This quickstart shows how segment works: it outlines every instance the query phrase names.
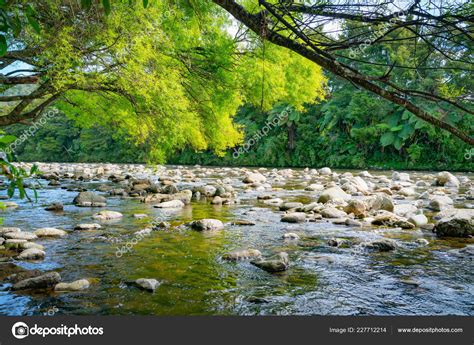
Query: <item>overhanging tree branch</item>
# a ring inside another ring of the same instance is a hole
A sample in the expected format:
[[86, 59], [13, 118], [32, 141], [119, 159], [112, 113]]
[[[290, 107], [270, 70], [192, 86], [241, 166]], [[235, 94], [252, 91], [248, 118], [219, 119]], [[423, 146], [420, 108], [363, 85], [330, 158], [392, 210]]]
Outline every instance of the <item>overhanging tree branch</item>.
[[[372, 81], [372, 77], [363, 74], [353, 67], [347, 65], [342, 62], [337, 60], [336, 57], [327, 51], [321, 49], [313, 43], [304, 33], [289, 23], [282, 14], [278, 13], [274, 6], [263, 0], [258, 1], [266, 10], [255, 14], [250, 13], [242, 6], [233, 0], [213, 0], [213, 2], [223, 8], [239, 21], [244, 24], [259, 36], [277, 45], [287, 48], [316, 63], [325, 69], [344, 79], [404, 108], [419, 118], [435, 126], [446, 130], [465, 142], [474, 145], [474, 139], [459, 129], [431, 115], [419, 106], [410, 101], [409, 97], [410, 95], [400, 91], [395, 92], [384, 88]], [[283, 27], [291, 34], [286, 36], [272, 29], [268, 24], [267, 16], [271, 16]], [[265, 33], [264, 38], [262, 33]]]

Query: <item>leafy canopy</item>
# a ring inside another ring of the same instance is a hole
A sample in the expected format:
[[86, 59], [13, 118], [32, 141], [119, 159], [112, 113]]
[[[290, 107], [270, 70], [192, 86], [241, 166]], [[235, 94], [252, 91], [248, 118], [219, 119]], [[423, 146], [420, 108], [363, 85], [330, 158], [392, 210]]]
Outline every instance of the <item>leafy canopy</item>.
[[[314, 103], [324, 97], [326, 80], [320, 67], [285, 49], [266, 43], [264, 48], [256, 36], [243, 43], [231, 35], [233, 25], [227, 14], [209, 1], [179, 1], [163, 0], [150, 2], [146, 5], [127, 1], [113, 2], [113, 10], [106, 16], [107, 6], [92, 4], [86, 10], [77, 2], [66, 2], [58, 0], [47, 0], [36, 4], [34, 9], [40, 30], [27, 25], [18, 37], [10, 37], [10, 46], [21, 46], [23, 51], [33, 51], [31, 61], [40, 80], [37, 91], [43, 99], [59, 94], [57, 105], [69, 117], [85, 128], [100, 125], [114, 127], [118, 135], [126, 137], [135, 144], [146, 144], [150, 149], [150, 160], [163, 161], [176, 149], [190, 145], [195, 150], [211, 150], [220, 155], [227, 149], [241, 143], [243, 139], [242, 130], [232, 119], [241, 105], [250, 103], [269, 111], [275, 103], [285, 103], [301, 110], [306, 103]], [[20, 10], [26, 1], [18, 1]]]

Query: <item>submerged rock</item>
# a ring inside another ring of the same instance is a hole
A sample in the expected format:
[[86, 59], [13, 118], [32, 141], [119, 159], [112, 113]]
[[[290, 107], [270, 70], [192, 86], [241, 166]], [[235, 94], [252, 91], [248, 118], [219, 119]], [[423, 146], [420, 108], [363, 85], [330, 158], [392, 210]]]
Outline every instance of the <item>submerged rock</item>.
[[392, 213], [387, 211], [383, 211], [383, 213], [376, 215], [372, 221], [373, 226], [374, 225], [390, 227], [399, 227], [405, 229], [411, 229], [415, 228], [415, 225], [411, 223], [405, 218], [396, 215]]
[[285, 233], [282, 237], [283, 239], [290, 240], [299, 240], [300, 238], [300, 236], [298, 234], [291, 232], [287, 233]]
[[305, 222], [306, 216], [306, 214], [302, 212], [294, 212], [285, 215], [281, 218], [281, 222], [294, 223], [298, 223]]
[[237, 250], [223, 255], [222, 259], [230, 261], [235, 261], [251, 259], [260, 258], [262, 254], [259, 250], [253, 249], [248, 249], [246, 250]]
[[45, 252], [37, 248], [30, 248], [22, 251], [16, 258], [18, 260], [37, 260], [44, 259], [45, 255]]
[[92, 216], [93, 219], [104, 220], [109, 220], [122, 218], [123, 216], [121, 213], [113, 211], [102, 211], [97, 213]]
[[161, 283], [157, 280], [156, 279], [152, 279], [140, 278], [135, 281], [135, 283], [138, 287], [147, 291], [153, 292], [159, 287]]
[[90, 282], [86, 279], [82, 279], [67, 283], [63, 282], [55, 285], [54, 290], [57, 291], [79, 291], [88, 289], [90, 285]]
[[85, 191], [87, 192], [81, 192], [74, 198], [73, 202], [76, 206], [83, 207], [104, 207], [107, 205], [107, 201], [105, 197], [95, 194], [96, 193]]
[[376, 240], [369, 242], [363, 243], [363, 245], [367, 248], [383, 252], [395, 250], [397, 247], [397, 245], [395, 241], [390, 239], [379, 239], [381, 240]]
[[74, 230], [96, 230], [101, 228], [101, 225], [96, 223], [87, 223], [85, 224], [80, 224], [76, 226], [75, 226]]
[[170, 200], [172, 201], [168, 201], [164, 202], [154, 205], [155, 208], [182, 208], [186, 205], [180, 200]]
[[278, 272], [286, 271], [289, 267], [289, 261], [288, 254], [285, 252], [281, 252], [277, 254], [275, 258], [267, 260], [262, 259], [251, 261], [251, 264], [261, 269], [271, 273]]
[[231, 225], [244, 226], [251, 226], [256, 225], [256, 223], [252, 221], [246, 220], [236, 220], [231, 222]]
[[200, 219], [202, 220], [193, 221], [190, 225], [193, 230], [202, 231], [213, 231], [225, 229], [223, 224], [220, 220], [212, 219]]
[[46, 211], [54, 211], [58, 212], [59, 211], [63, 211], [64, 209], [64, 207], [62, 203], [56, 202], [50, 205], [45, 208]]
[[351, 242], [345, 239], [339, 238], [333, 238], [329, 240], [328, 240], [327, 244], [330, 246], [335, 247], [349, 247], [350, 243]]
[[56, 272], [50, 272], [36, 277], [30, 278], [20, 281], [12, 286], [12, 290], [35, 289], [42, 289], [51, 288], [61, 281], [61, 276]]
[[34, 234], [38, 237], [61, 237], [67, 235], [67, 232], [59, 229], [53, 228], [41, 228], [34, 231]]

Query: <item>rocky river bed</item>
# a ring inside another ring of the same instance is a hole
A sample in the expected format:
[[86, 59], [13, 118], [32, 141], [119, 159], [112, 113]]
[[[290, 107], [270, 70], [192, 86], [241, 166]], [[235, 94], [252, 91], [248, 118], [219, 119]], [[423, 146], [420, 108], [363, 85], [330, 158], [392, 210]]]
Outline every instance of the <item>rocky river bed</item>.
[[[0, 315], [48, 315], [63, 314], [86, 315], [446, 315], [474, 315], [474, 182], [472, 174], [452, 174], [448, 172], [334, 171], [328, 168], [313, 169], [232, 168], [95, 164], [56, 164], [37, 163], [41, 172], [39, 180], [26, 181], [29, 186], [37, 185], [38, 199], [32, 202], [16, 198], [3, 200], [2, 223], [0, 230]], [[22, 163], [28, 169], [32, 164]]]

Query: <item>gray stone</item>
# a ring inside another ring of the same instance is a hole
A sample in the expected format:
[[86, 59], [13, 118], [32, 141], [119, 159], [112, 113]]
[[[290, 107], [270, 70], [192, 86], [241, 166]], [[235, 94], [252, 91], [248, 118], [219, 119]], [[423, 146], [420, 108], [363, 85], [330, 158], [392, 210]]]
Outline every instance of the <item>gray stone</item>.
[[302, 212], [292, 212], [294, 213], [289, 213], [284, 215], [281, 219], [282, 222], [293, 223], [297, 223], [304, 222], [306, 218], [306, 214]]
[[363, 245], [367, 248], [383, 252], [395, 250], [397, 247], [397, 245], [395, 241], [390, 239], [379, 239], [381, 240], [376, 240], [369, 242], [364, 243]]
[[220, 220], [212, 219], [203, 219], [195, 221], [194, 220], [191, 224], [191, 228], [194, 230], [201, 231], [215, 231], [224, 229], [224, 225], [223, 224]]
[[27, 232], [11, 232], [3, 234], [3, 237], [7, 239], [11, 239], [28, 240], [33, 240], [37, 238], [37, 237], [35, 234]]
[[439, 220], [435, 225], [433, 231], [440, 237], [470, 237], [474, 236], [474, 210], [470, 209], [459, 209], [452, 212]]
[[86, 279], [82, 279], [67, 283], [63, 282], [55, 285], [54, 290], [57, 291], [80, 291], [88, 289], [90, 285], [90, 282]]
[[182, 208], [186, 205], [180, 200], [170, 200], [172, 201], [168, 201], [160, 203], [156, 205], [153, 206], [156, 208]]
[[435, 211], [440, 211], [454, 207], [453, 206], [453, 200], [447, 196], [439, 196], [437, 195], [432, 198], [429, 203], [429, 208]]
[[151, 279], [142, 278], [135, 280], [136, 285], [142, 289], [146, 290], [147, 291], [153, 292], [159, 287], [161, 283], [155, 279]]
[[51, 288], [61, 281], [61, 276], [56, 272], [50, 272], [39, 276], [30, 278], [20, 281], [12, 286], [12, 290], [35, 289], [40, 289]]
[[66, 233], [68, 232], [59, 229], [53, 228], [41, 228], [34, 231], [34, 234], [38, 237], [62, 237], [68, 234]]
[[253, 249], [247, 249], [245, 250], [237, 250], [223, 255], [222, 259], [229, 261], [235, 261], [251, 259], [260, 258], [262, 254], [259, 250]]
[[93, 219], [104, 220], [108, 220], [119, 219], [123, 217], [123, 216], [121, 213], [113, 211], [102, 211], [97, 213], [92, 216]]
[[268, 260], [260, 259], [252, 261], [250, 263], [261, 269], [271, 273], [278, 272], [286, 271], [289, 267], [289, 261], [288, 254], [284, 252], [281, 252], [277, 254], [275, 258]]
[[323, 203], [325, 203], [332, 200], [342, 199], [343, 200], [348, 200], [352, 197], [351, 196], [343, 191], [340, 187], [336, 186], [327, 189], [322, 192], [318, 200], [318, 202]]
[[86, 191], [87, 192], [82, 192], [77, 195], [74, 199], [73, 202], [76, 206], [83, 207], [105, 207], [107, 203], [107, 201], [105, 197], [96, 194], [92, 192]]
[[101, 225], [96, 223], [89, 223], [85, 224], [80, 224], [75, 227], [74, 230], [96, 230], [101, 228]]
[[30, 248], [22, 251], [16, 258], [18, 260], [37, 260], [44, 259], [45, 255], [45, 252], [37, 248]]

